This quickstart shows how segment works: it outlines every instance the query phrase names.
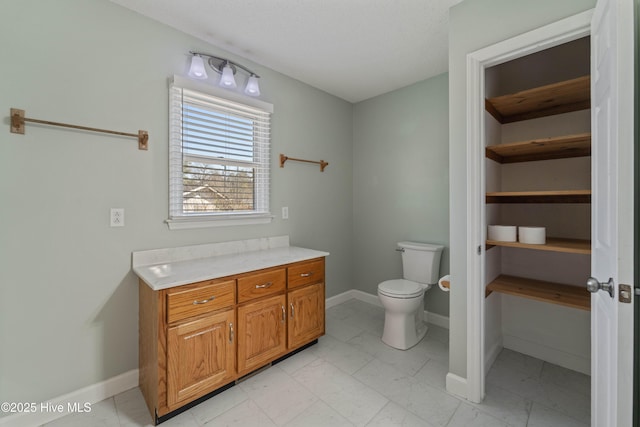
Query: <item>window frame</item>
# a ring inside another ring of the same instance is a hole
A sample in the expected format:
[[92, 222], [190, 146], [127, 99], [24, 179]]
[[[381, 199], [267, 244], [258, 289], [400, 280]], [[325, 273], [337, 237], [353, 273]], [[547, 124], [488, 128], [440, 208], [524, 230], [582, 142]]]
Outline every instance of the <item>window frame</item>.
[[273, 216], [270, 211], [270, 134], [263, 138], [262, 146], [266, 146], [266, 153], [262, 153], [255, 162], [260, 164], [260, 173], [255, 177], [254, 188], [256, 192], [254, 210], [249, 212], [245, 211], [213, 213], [184, 213], [183, 208], [184, 197], [183, 188], [183, 155], [182, 124], [183, 92], [194, 92], [200, 96], [217, 98], [223, 102], [235, 104], [240, 108], [259, 110], [269, 116], [273, 113], [273, 105], [257, 99], [244, 96], [219, 88], [201, 83], [179, 76], [174, 76], [169, 89], [169, 218], [165, 221], [170, 229], [182, 229], [271, 223]]

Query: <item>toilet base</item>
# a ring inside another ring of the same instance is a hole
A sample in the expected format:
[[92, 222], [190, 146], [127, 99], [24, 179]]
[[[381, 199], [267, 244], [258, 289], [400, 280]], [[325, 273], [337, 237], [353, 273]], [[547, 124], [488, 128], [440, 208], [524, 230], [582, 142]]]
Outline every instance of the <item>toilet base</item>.
[[427, 332], [428, 328], [427, 324], [423, 321], [421, 316], [417, 313], [413, 316], [400, 313], [392, 313], [386, 312], [382, 341], [391, 347], [401, 350], [406, 350], [416, 345], [423, 339]]

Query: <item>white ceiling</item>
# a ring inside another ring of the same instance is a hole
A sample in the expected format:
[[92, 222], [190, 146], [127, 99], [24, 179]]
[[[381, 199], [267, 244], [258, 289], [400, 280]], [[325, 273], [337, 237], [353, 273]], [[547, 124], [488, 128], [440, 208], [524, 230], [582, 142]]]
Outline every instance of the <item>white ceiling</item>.
[[448, 9], [463, 0], [162, 0], [111, 0], [116, 3], [231, 52], [351, 102], [358, 102], [414, 83], [447, 71], [448, 65]]

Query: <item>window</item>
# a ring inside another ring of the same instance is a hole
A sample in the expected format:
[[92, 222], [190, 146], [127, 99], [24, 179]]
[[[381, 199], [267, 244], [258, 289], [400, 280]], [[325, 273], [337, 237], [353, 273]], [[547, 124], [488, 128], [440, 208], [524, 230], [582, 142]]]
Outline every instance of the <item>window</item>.
[[[176, 76], [170, 92], [170, 217], [168, 221], [170, 228], [184, 228], [269, 222], [272, 217], [269, 211], [270, 116], [272, 109], [270, 105], [253, 99], [240, 102], [229, 97], [237, 98], [236, 94], [224, 94], [224, 98], [193, 88], [198, 83], [187, 81], [178, 84]], [[206, 87], [207, 92], [217, 89]]]

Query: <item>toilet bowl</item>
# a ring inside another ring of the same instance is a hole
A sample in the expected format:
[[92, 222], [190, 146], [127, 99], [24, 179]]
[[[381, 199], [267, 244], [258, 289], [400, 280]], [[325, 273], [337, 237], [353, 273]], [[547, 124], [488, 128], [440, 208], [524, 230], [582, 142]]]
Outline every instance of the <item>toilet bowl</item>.
[[419, 283], [401, 279], [396, 279], [383, 282], [378, 285], [378, 296], [385, 310], [385, 320], [382, 341], [389, 346], [399, 349], [405, 350], [415, 345], [423, 338], [427, 331], [427, 327], [422, 318], [422, 306], [426, 289]]
[[397, 244], [402, 253], [404, 278], [384, 281], [378, 285], [378, 296], [385, 311], [385, 320], [382, 341], [386, 344], [397, 349], [406, 350], [416, 345], [426, 335], [427, 327], [423, 319], [423, 304], [425, 292], [430, 289], [432, 284], [436, 282], [438, 277], [440, 257], [443, 246], [412, 242], [401, 242]]

